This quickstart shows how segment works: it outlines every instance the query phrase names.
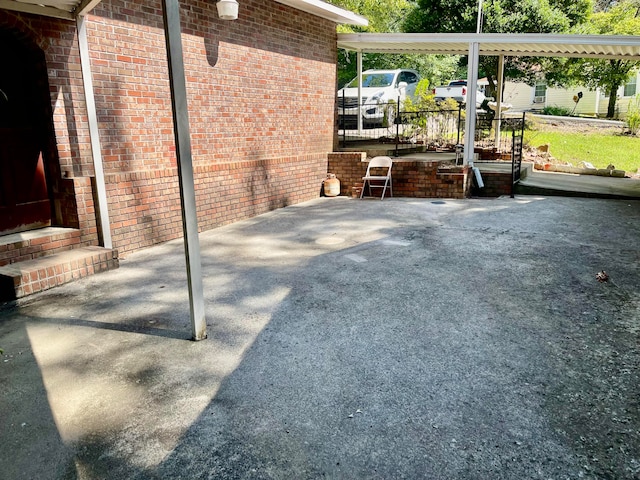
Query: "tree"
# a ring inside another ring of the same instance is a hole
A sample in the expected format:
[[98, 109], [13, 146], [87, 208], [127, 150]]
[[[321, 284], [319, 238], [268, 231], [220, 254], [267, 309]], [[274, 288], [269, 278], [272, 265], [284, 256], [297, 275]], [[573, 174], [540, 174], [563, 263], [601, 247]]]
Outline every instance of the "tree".
[[[569, 81], [582, 84], [591, 89], [603, 88], [609, 97], [607, 112], [607, 118], [614, 118], [618, 89], [628, 81], [630, 77], [640, 66], [640, 62], [627, 60], [615, 59], [607, 59], [572, 59], [567, 62], [567, 67], [554, 75], [549, 75], [552, 82], [561, 83]], [[613, 5], [607, 10], [596, 13], [590, 17], [590, 21], [575, 29], [575, 33], [611, 35], [640, 35], [640, 2], [636, 0], [627, 0]]]
[[[592, 0], [489, 0], [484, 3], [482, 32], [490, 33], [564, 33], [585, 21], [592, 10]], [[411, 32], [461, 33], [476, 33], [478, 0], [418, 0], [416, 8], [407, 15], [403, 27], [404, 31]], [[531, 68], [541, 63], [536, 59], [524, 57], [517, 58], [511, 57], [505, 60], [505, 76], [513, 80], [523, 80], [531, 82], [532, 76], [539, 72], [539, 68]], [[495, 96], [495, 80], [497, 76], [497, 57], [483, 56], [480, 60], [480, 74], [486, 76], [489, 83], [488, 88], [491, 95]]]
[[[331, 3], [364, 16], [369, 20], [369, 27], [357, 27], [346, 25], [339, 26], [338, 31], [342, 33], [363, 32], [399, 32], [406, 15], [414, 8], [413, 2], [407, 0], [330, 0]], [[422, 77], [427, 78], [432, 84], [440, 82], [455, 76], [458, 65], [458, 57], [453, 56], [381, 54], [370, 53], [363, 55], [363, 69], [381, 69], [412, 68], [418, 71]], [[356, 53], [338, 50], [338, 89], [357, 76]]]

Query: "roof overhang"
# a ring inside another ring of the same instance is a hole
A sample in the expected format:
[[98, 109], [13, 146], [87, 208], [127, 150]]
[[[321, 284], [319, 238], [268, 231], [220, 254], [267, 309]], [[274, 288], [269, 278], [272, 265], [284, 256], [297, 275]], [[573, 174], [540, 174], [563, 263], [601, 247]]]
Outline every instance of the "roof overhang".
[[0, 9], [3, 9], [44, 16], [69, 20], [74, 20], [80, 16], [84, 16], [98, 4], [101, 0], [0, 0]]
[[332, 21], [338, 24], [345, 24], [361, 26], [368, 26], [368, 21], [366, 18], [344, 9], [335, 6], [320, 0], [274, 0], [277, 2], [297, 9]]
[[[11, 10], [26, 13], [70, 20], [74, 20], [79, 16], [85, 15], [98, 4], [101, 0], [0, 0], [0, 9]], [[361, 26], [367, 26], [369, 22], [366, 18], [349, 11], [327, 3], [321, 0], [274, 0], [279, 3], [287, 5], [297, 9], [332, 21], [338, 24], [345, 24]]]
[[410, 53], [467, 55], [469, 51], [469, 44], [479, 43], [479, 55], [498, 56], [544, 56], [640, 60], [640, 36], [571, 35], [541, 34], [476, 34], [398, 33], [379, 34], [373, 33], [339, 33], [338, 38], [338, 47], [347, 50], [375, 53]]

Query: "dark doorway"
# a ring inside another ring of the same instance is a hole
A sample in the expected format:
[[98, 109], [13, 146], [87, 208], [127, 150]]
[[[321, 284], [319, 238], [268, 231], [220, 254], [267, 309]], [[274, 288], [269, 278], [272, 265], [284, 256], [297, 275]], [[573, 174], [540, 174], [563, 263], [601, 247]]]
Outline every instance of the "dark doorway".
[[0, 70], [0, 235], [32, 229], [51, 224], [52, 213], [45, 168], [48, 125], [51, 110], [46, 73], [44, 54], [41, 50], [26, 44], [10, 32], [0, 30], [0, 57], [2, 64]]

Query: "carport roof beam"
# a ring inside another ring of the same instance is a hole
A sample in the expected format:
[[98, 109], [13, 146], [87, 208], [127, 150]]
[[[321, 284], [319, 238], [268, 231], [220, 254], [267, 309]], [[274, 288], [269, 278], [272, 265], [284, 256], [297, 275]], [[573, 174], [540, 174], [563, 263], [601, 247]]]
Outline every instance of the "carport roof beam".
[[640, 60], [640, 36], [574, 35], [540, 34], [496, 34], [486, 33], [476, 34], [454, 33], [381, 33], [340, 33], [338, 37], [338, 47], [347, 50], [376, 53], [410, 53], [464, 55], [468, 55], [469, 43], [479, 43], [479, 55], [532, 56], [544, 56]]

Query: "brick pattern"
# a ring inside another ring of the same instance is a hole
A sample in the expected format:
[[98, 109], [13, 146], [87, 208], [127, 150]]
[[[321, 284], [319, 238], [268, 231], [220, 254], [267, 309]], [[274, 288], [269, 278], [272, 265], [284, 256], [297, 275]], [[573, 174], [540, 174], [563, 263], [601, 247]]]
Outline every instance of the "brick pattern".
[[[199, 227], [201, 231], [249, 218], [271, 210], [318, 197], [326, 171], [326, 154], [283, 159], [246, 161], [195, 167], [194, 174]], [[182, 224], [177, 169], [106, 175], [113, 242], [125, 251], [130, 251], [180, 237], [182, 233]]]
[[362, 183], [362, 177], [365, 175], [367, 166], [367, 156], [365, 152], [333, 152], [328, 154], [328, 173], [333, 173], [340, 181], [340, 195], [351, 196], [353, 188]]
[[[407, 159], [395, 159], [392, 169], [393, 189], [393, 195], [399, 197], [432, 198], [466, 198], [470, 195], [471, 177], [467, 167], [456, 167], [445, 165], [441, 162], [435, 162]], [[336, 174], [341, 183], [341, 195], [351, 195], [353, 190], [362, 184], [362, 178], [366, 172], [367, 165], [365, 154], [357, 152], [329, 153], [328, 171]], [[382, 193], [382, 189], [373, 189], [373, 195], [379, 197]]]
[[481, 171], [484, 187], [480, 189], [474, 186], [472, 190], [472, 195], [479, 197], [497, 197], [505, 195], [511, 195], [512, 183], [512, 173], [504, 173]]
[[118, 267], [117, 251], [105, 249], [100, 247], [87, 247], [80, 249], [76, 249], [41, 258], [0, 267], [0, 300], [11, 300], [49, 289], [90, 275]]
[[13, 242], [0, 244], [0, 267], [8, 264], [30, 260], [44, 256], [49, 254], [72, 249], [81, 245], [81, 231], [74, 229], [68, 229], [67, 231], [56, 233], [42, 237], [28, 238], [23, 239]]

